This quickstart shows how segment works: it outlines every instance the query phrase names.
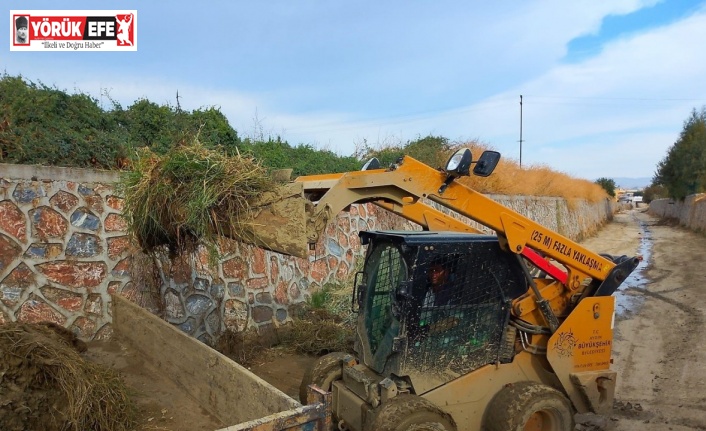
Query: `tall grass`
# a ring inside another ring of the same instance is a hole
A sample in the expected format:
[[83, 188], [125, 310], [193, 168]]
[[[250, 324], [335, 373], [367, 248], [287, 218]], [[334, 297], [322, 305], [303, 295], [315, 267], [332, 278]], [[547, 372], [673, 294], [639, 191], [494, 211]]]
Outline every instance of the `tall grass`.
[[216, 238], [224, 232], [237, 233], [242, 223], [248, 223], [250, 201], [265, 192], [275, 190], [276, 184], [261, 165], [251, 157], [226, 155], [222, 150], [205, 148], [195, 137], [193, 141], [179, 145], [167, 154], [160, 156], [145, 148], [138, 151], [131, 170], [123, 173], [117, 187], [125, 198], [124, 213], [130, 229], [144, 250], [149, 252], [165, 244], [173, 251], [192, 251], [201, 240], [215, 249]]
[[[601, 186], [585, 179], [576, 178], [564, 173], [556, 171], [545, 165], [533, 165], [520, 167], [517, 161], [507, 158], [501, 158], [500, 162], [492, 175], [485, 178], [474, 176], [460, 178], [458, 181], [482, 193], [491, 194], [557, 197], [563, 198], [570, 202], [577, 199], [583, 199], [590, 202], [598, 202], [609, 197]], [[477, 142], [472, 141], [455, 145], [453, 151], [465, 147], [470, 148], [475, 159], [485, 150], [493, 148]]]

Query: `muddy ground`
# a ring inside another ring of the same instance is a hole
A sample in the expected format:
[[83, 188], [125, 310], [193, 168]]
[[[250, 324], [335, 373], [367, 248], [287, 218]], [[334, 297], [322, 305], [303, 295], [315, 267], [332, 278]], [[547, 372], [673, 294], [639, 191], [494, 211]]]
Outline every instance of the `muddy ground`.
[[[616, 294], [618, 306], [616, 316], [614, 350], [614, 367], [618, 372], [615, 409], [610, 417], [591, 422], [593, 426], [576, 429], [628, 431], [667, 431], [706, 430], [706, 339], [703, 335], [706, 304], [706, 237], [660, 221], [646, 214], [642, 209], [619, 214], [594, 237], [582, 242], [591, 250], [613, 254], [644, 255], [644, 261]], [[119, 370], [135, 392], [140, 414], [138, 430], [214, 430], [231, 424], [223, 424], [202, 409], [179, 388], [119, 341], [90, 343], [86, 357]], [[249, 367], [253, 372], [296, 399], [301, 376], [312, 358], [275, 349], [263, 354], [262, 360]]]
[[613, 356], [615, 368], [619, 374], [616, 391], [616, 404], [610, 423], [612, 429], [620, 431], [667, 431], [706, 430], [706, 345], [704, 316], [706, 311], [706, 236], [658, 220], [638, 209], [619, 215], [595, 237], [583, 242], [592, 250], [617, 254], [643, 254], [645, 260], [618, 292]]

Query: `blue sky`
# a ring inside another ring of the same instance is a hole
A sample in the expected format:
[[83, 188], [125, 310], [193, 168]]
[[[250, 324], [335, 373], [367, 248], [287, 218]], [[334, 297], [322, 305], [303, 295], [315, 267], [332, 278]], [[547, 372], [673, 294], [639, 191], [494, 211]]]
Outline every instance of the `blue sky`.
[[[241, 1], [166, 1], [101, 1], [100, 9], [136, 9], [138, 13], [138, 51], [129, 53], [69, 52], [9, 52], [9, 18], [0, 22], [1, 70], [71, 91], [80, 90], [104, 101], [103, 92], [127, 107], [139, 98], [175, 105], [178, 90], [182, 108], [220, 107], [241, 136], [279, 135], [291, 144], [307, 143], [348, 156], [365, 142], [372, 146], [395, 144], [430, 134], [445, 136], [453, 141], [480, 140], [511, 158], [519, 159], [519, 95], [523, 95], [523, 164], [543, 164], [571, 175], [592, 180], [599, 177], [651, 177], [692, 110], [706, 105], [706, 1], [656, 0], [479, 2], [463, 1]], [[9, 9], [97, 9], [95, 1], [7, 1]]]

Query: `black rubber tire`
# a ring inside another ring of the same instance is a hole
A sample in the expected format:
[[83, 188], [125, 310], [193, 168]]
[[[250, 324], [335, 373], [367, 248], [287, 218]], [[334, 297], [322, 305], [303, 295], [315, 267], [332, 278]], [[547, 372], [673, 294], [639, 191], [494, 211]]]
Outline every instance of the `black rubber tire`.
[[380, 407], [369, 430], [382, 431], [456, 431], [456, 426], [451, 416], [429, 401], [416, 395], [399, 395], [386, 403]]
[[299, 392], [300, 402], [305, 405], [307, 404], [308, 385], [314, 384], [326, 391], [331, 391], [331, 386], [333, 382], [342, 378], [342, 372], [341, 361], [347, 354], [343, 352], [332, 352], [317, 359], [306, 371], [301, 382]]
[[499, 392], [495, 396], [487, 408], [484, 419], [484, 429], [488, 431], [525, 431], [525, 426], [533, 420], [533, 430], [550, 431], [574, 431], [573, 410], [572, 405], [566, 396], [558, 390], [536, 382], [518, 382], [507, 386]]

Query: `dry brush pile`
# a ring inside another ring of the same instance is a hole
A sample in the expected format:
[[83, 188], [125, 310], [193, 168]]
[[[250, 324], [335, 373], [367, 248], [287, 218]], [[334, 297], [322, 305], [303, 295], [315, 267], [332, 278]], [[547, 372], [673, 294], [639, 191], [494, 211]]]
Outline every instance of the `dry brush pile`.
[[49, 431], [126, 431], [134, 428], [136, 409], [129, 397], [127, 386], [116, 371], [85, 360], [79, 353], [87, 347], [65, 328], [50, 323], [34, 324], [7, 323], [0, 326], [0, 423], [3, 431], [44, 430]]
[[290, 308], [292, 321], [274, 328], [265, 337], [255, 331], [240, 331], [226, 330], [219, 339], [215, 347], [220, 352], [245, 366], [255, 365], [259, 361], [266, 361], [271, 349], [288, 351], [300, 354], [318, 356], [332, 352], [353, 352], [354, 342], [354, 330], [358, 315], [351, 310], [351, 302], [353, 291], [353, 275], [335, 284], [331, 283], [326, 284], [318, 291], [313, 293], [308, 301]]
[[144, 148], [138, 152], [130, 170], [123, 173], [117, 189], [125, 198], [124, 213], [130, 230], [142, 248], [149, 253], [165, 245], [172, 253], [191, 252], [200, 244], [206, 245], [210, 251], [217, 251], [216, 246], [219, 237], [225, 232], [235, 235], [248, 220], [251, 201], [265, 192], [276, 191], [277, 184], [254, 158], [238, 154], [230, 156], [217, 149], [208, 149], [196, 139], [189, 143], [177, 146], [166, 155], [160, 156]]

